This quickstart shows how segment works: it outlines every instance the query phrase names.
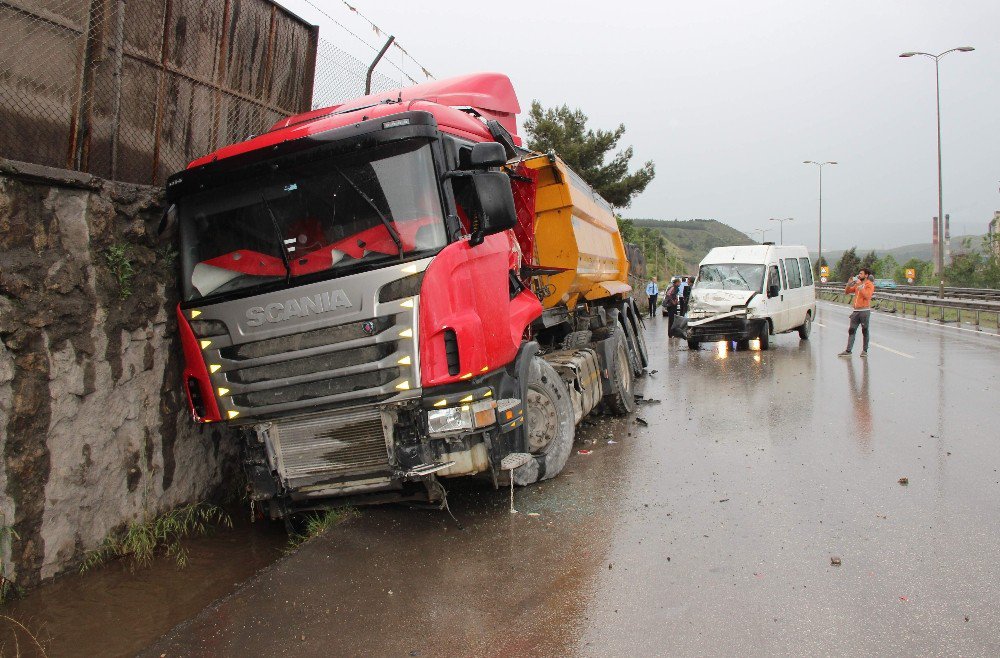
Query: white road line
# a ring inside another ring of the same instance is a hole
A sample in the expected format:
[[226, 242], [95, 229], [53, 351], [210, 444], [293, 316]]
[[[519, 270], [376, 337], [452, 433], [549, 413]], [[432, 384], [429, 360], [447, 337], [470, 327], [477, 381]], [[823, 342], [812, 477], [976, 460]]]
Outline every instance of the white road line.
[[907, 358], [914, 359], [914, 356], [903, 352], [898, 351], [875, 342], [871, 341], [871, 345], [878, 348], [882, 349], [894, 354]]

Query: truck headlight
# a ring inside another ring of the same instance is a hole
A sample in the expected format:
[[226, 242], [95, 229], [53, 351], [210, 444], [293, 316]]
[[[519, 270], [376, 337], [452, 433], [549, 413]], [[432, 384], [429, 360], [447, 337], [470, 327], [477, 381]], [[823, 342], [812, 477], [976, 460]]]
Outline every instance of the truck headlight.
[[431, 410], [427, 411], [428, 431], [431, 436], [450, 434], [463, 431], [471, 431], [473, 427], [473, 419], [470, 405], [463, 405], [459, 407]]

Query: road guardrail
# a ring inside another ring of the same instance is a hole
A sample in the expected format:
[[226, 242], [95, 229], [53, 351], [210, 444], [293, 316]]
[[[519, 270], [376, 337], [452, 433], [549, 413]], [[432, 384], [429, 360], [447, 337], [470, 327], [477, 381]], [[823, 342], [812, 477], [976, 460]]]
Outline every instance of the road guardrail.
[[[978, 330], [991, 327], [1000, 335], [1000, 301], [985, 299], [950, 297], [940, 298], [913, 293], [900, 287], [895, 289], [877, 289], [872, 300], [872, 307], [877, 310], [895, 313], [947, 323], [970, 324]], [[852, 295], [845, 294], [843, 285], [828, 284], [816, 284], [817, 290], [825, 300], [847, 303]]]

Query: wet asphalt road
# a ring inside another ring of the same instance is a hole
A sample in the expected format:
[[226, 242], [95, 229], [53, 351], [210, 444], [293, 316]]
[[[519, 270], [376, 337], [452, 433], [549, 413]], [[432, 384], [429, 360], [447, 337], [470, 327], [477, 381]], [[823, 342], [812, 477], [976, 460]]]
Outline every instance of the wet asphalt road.
[[146, 652], [150, 655], [375, 655], [379, 656], [528, 655], [1000, 655], [1000, 338], [877, 314], [871, 319], [874, 343], [869, 360], [837, 358], [846, 341], [847, 307], [822, 302], [811, 341], [802, 342], [793, 334], [776, 337], [769, 352], [722, 352], [713, 344], [691, 353], [684, 343], [665, 339], [665, 319], [655, 318], [646, 331], [655, 355], [642, 392], [663, 402], [641, 406], [637, 412], [650, 426], [604, 417], [581, 429], [577, 452], [558, 479], [516, 491], [517, 516], [507, 513], [507, 493], [454, 485], [450, 502], [466, 529], [458, 530], [444, 514], [393, 507], [368, 509], [269, 568], [234, 594], [179, 627]]

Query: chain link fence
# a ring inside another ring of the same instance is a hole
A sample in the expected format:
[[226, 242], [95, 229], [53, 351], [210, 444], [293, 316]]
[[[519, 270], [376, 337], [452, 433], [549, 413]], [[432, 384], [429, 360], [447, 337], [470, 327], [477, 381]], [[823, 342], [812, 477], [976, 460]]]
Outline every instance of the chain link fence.
[[[276, 120], [313, 108], [326, 106], [363, 94], [369, 65], [318, 37], [318, 30], [269, 0], [0, 0], [0, 129], [0, 157], [87, 172], [109, 179], [161, 185], [165, 178], [199, 156], [267, 130]], [[398, 88], [398, 82], [377, 72], [372, 76], [372, 92]]]

